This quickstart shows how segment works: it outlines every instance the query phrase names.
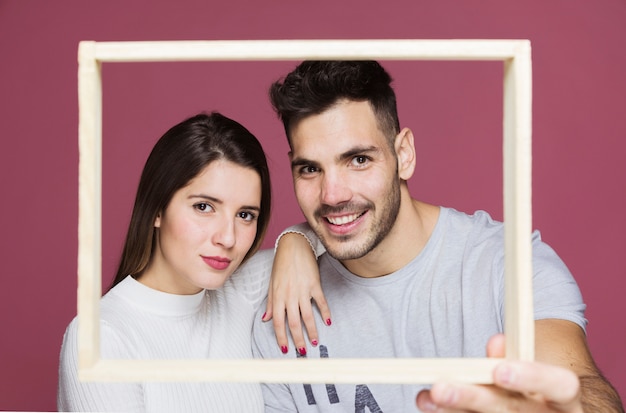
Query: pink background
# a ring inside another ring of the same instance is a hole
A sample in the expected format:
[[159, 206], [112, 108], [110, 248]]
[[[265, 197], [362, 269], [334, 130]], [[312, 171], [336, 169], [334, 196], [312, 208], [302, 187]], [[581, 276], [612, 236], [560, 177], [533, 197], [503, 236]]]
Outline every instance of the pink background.
[[[626, 152], [626, 2], [622, 0], [529, 0], [522, 2], [486, 0], [301, 1], [297, 0], [227, 1], [67, 1], [0, 0], [0, 174], [2, 197], [0, 218], [2, 277], [0, 293], [0, 410], [54, 410], [59, 349], [64, 329], [76, 312], [77, 198], [78, 173], [76, 52], [79, 40], [115, 41], [140, 40], [373, 38], [530, 38], [533, 49], [533, 224], [564, 259], [581, 286], [588, 308], [590, 346], [600, 367], [624, 397], [626, 393], [625, 269], [623, 259], [626, 248], [626, 168], [623, 157]], [[269, 246], [280, 229], [302, 219], [292, 195], [285, 138], [265, 96], [268, 84], [292, 68], [295, 62], [205, 63], [104, 64], [104, 197], [103, 272], [106, 285], [115, 268], [141, 167], [153, 143], [168, 127], [201, 110], [218, 110], [248, 126], [262, 140], [271, 163], [275, 199], [273, 220], [265, 246]], [[386, 62], [397, 86], [402, 126], [412, 127], [417, 138], [418, 167], [410, 186], [415, 197], [469, 212], [482, 208], [502, 218], [501, 139], [501, 62]]]

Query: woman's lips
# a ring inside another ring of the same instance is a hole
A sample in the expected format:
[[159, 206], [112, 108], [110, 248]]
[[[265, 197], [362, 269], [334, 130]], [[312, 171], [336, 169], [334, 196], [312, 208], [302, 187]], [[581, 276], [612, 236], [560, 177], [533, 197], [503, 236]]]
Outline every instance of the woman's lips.
[[218, 270], [223, 270], [227, 268], [230, 264], [231, 260], [227, 258], [221, 257], [214, 257], [216, 256], [208, 257], [204, 257], [203, 255], [202, 259], [203, 257], [204, 262], [212, 268]]

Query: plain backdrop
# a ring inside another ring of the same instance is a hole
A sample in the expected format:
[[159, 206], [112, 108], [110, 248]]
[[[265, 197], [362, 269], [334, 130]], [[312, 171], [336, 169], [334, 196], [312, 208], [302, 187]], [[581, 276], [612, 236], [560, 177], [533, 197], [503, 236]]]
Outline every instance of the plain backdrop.
[[[578, 281], [586, 300], [589, 344], [599, 366], [624, 397], [626, 393], [625, 256], [626, 246], [626, 80], [626, 0], [529, 0], [525, 1], [491, 0], [406, 0], [370, 1], [314, 0], [209, 1], [205, 0], [67, 1], [0, 0], [0, 275], [0, 410], [55, 410], [58, 358], [63, 331], [76, 312], [77, 222], [78, 217], [77, 48], [80, 40], [113, 41], [144, 40], [478, 38], [531, 39], [533, 54], [533, 225], [562, 257]], [[296, 66], [294, 61], [250, 63], [108, 63], [103, 66], [104, 89], [103, 284], [108, 284], [115, 270], [141, 169], [153, 143], [172, 125], [198, 112], [217, 110], [244, 123], [263, 142], [271, 166], [274, 199], [273, 218], [265, 246], [270, 247], [281, 228], [303, 220], [292, 193], [285, 137], [266, 97], [269, 84]], [[394, 78], [398, 96], [401, 126], [414, 129], [419, 164], [410, 184], [413, 197], [468, 212], [483, 209], [502, 220], [502, 64], [498, 62], [383, 62]]]

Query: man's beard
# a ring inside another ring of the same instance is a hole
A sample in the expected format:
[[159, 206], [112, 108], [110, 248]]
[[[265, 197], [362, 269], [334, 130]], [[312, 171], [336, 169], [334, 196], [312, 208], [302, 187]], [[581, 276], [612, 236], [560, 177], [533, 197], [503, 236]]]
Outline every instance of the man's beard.
[[[370, 226], [367, 234], [362, 236], [366, 238], [359, 245], [349, 246], [347, 245], [354, 236], [349, 234], [344, 236], [333, 237], [334, 244], [332, 246], [320, 231], [316, 231], [319, 238], [329, 254], [334, 258], [338, 260], [349, 260], [361, 258], [366, 255], [378, 246], [387, 236], [395, 224], [400, 207], [400, 183], [396, 178], [392, 183], [388, 192], [382, 197], [385, 201], [382, 205], [376, 220]], [[334, 212], [335, 213], [347, 211], [362, 210], [368, 209], [370, 212], [374, 211], [378, 212], [374, 207], [373, 203], [369, 202], [368, 204], [360, 205], [355, 208], [348, 205], [340, 207], [321, 206], [314, 214], [319, 219], [326, 219], [321, 216]]]

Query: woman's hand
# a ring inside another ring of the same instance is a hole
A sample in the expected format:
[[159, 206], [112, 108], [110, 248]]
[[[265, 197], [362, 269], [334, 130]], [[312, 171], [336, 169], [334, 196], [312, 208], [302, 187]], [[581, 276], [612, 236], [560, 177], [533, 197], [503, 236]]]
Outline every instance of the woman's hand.
[[282, 352], [287, 353], [289, 348], [285, 324], [285, 315], [297, 352], [305, 356], [307, 347], [302, 326], [303, 321], [310, 344], [314, 346], [318, 345], [318, 335], [312, 308], [312, 300], [314, 300], [326, 325], [331, 325], [331, 315], [321, 287], [319, 270], [315, 255], [307, 239], [299, 233], [286, 233], [281, 237], [276, 251], [268, 295], [268, 299], [263, 321], [273, 320], [277, 342]]

